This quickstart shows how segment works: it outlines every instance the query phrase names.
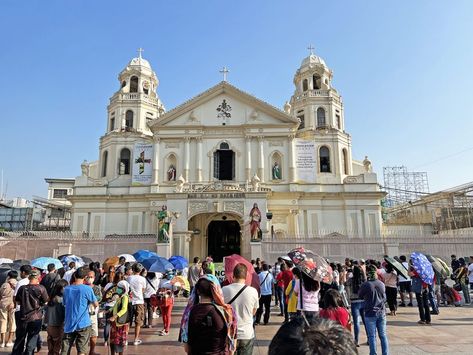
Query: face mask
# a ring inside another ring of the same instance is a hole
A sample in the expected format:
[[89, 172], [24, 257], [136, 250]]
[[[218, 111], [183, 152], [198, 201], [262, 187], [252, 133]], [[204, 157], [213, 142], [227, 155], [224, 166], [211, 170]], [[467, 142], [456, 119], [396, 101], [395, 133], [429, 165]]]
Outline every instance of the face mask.
[[118, 295], [122, 295], [124, 292], [125, 291], [121, 288], [117, 288], [116, 292]]
[[95, 279], [91, 277], [90, 277], [86, 279], [86, 284], [91, 285], [93, 284]]

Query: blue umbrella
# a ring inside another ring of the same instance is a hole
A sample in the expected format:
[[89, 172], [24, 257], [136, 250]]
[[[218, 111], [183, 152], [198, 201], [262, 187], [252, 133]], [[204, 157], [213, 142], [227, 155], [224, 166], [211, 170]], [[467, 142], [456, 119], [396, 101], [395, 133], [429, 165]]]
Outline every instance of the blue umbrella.
[[154, 252], [152, 252], [148, 250], [138, 250], [132, 255], [135, 257], [136, 261], [142, 263], [143, 261], [152, 257], [157, 257], [158, 255]]
[[146, 259], [141, 262], [141, 263], [145, 268], [145, 269], [149, 270], [152, 265], [161, 257], [158, 256], [153, 256], [151, 257]]
[[85, 265], [85, 263], [82, 258], [72, 254], [68, 255], [64, 255], [60, 257], [59, 258], [64, 268], [67, 270], [69, 269], [69, 265], [71, 262], [75, 262], [76, 268], [81, 267]]
[[174, 266], [169, 261], [162, 257], [158, 257], [156, 261], [152, 264], [148, 271], [151, 272], [155, 272], [164, 273], [168, 270], [170, 270], [174, 269]]
[[184, 268], [188, 266], [188, 260], [181, 256], [171, 256], [173, 257], [169, 258], [169, 262], [173, 265], [175, 269], [179, 270], [183, 270]]
[[55, 258], [49, 257], [40, 257], [31, 261], [31, 266], [32, 266], [39, 269], [46, 270], [48, 265], [50, 264], [54, 264], [56, 269], [64, 268], [63, 267], [63, 265], [60, 260]]
[[411, 257], [412, 265], [415, 270], [418, 274], [422, 281], [430, 285], [433, 285], [434, 271], [432, 265], [424, 254], [417, 252], [413, 252], [410, 257]]

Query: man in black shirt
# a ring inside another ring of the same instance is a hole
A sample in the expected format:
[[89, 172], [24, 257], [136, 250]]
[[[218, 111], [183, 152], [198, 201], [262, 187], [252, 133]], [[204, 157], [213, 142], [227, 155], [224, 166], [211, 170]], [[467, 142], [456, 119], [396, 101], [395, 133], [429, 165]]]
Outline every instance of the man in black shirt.
[[49, 297], [55, 285], [60, 279], [60, 277], [56, 271], [56, 269], [54, 263], [52, 263], [47, 265], [48, 274], [42, 279], [40, 284], [45, 287], [48, 294]]

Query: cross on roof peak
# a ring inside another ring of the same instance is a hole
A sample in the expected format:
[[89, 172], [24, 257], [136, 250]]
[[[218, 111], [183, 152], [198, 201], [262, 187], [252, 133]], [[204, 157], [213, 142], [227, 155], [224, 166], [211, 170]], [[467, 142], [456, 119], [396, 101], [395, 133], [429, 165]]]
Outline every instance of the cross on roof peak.
[[223, 74], [223, 81], [227, 81], [227, 75], [229, 72], [228, 68], [225, 65], [219, 72]]
[[139, 58], [142, 58], [142, 52], [144, 52], [144, 49], [140, 47], [138, 50]]
[[310, 44], [308, 48], [307, 46], [308, 51], [309, 49], [310, 55], [313, 55], [314, 53], [315, 46], [314, 48], [312, 44]]

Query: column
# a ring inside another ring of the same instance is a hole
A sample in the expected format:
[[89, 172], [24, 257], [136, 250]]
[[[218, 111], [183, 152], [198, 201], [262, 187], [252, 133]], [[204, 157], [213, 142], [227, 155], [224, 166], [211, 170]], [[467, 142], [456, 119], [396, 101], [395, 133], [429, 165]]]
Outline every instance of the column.
[[185, 154], [184, 152], [185, 157], [184, 174], [184, 179], [188, 182], [189, 176], [190, 156], [190, 139], [191, 138], [187, 137], [185, 139]]
[[290, 212], [292, 216], [294, 238], [299, 238], [300, 236], [299, 223], [298, 218], [299, 210], [297, 209], [291, 209]]
[[295, 158], [294, 155], [294, 140], [295, 136], [294, 135], [290, 135], [288, 141], [289, 161], [289, 181], [291, 182], [295, 182], [296, 178]]
[[202, 180], [202, 165], [203, 161], [202, 150], [202, 137], [197, 137], [196, 142], [197, 140], [197, 161], [196, 180], [197, 182], [201, 182]]
[[265, 178], [264, 161], [264, 137], [259, 136], [261, 137], [258, 137], [259, 149], [259, 158], [258, 177], [260, 178], [261, 182], [264, 182]]
[[246, 179], [247, 181], [251, 181], [252, 176], [251, 175], [251, 136], [247, 136], [245, 137], [246, 141], [246, 162], [245, 173]]
[[153, 161], [153, 184], [158, 186], [159, 182], [159, 169], [160, 149], [160, 138], [156, 137], [154, 139]]

